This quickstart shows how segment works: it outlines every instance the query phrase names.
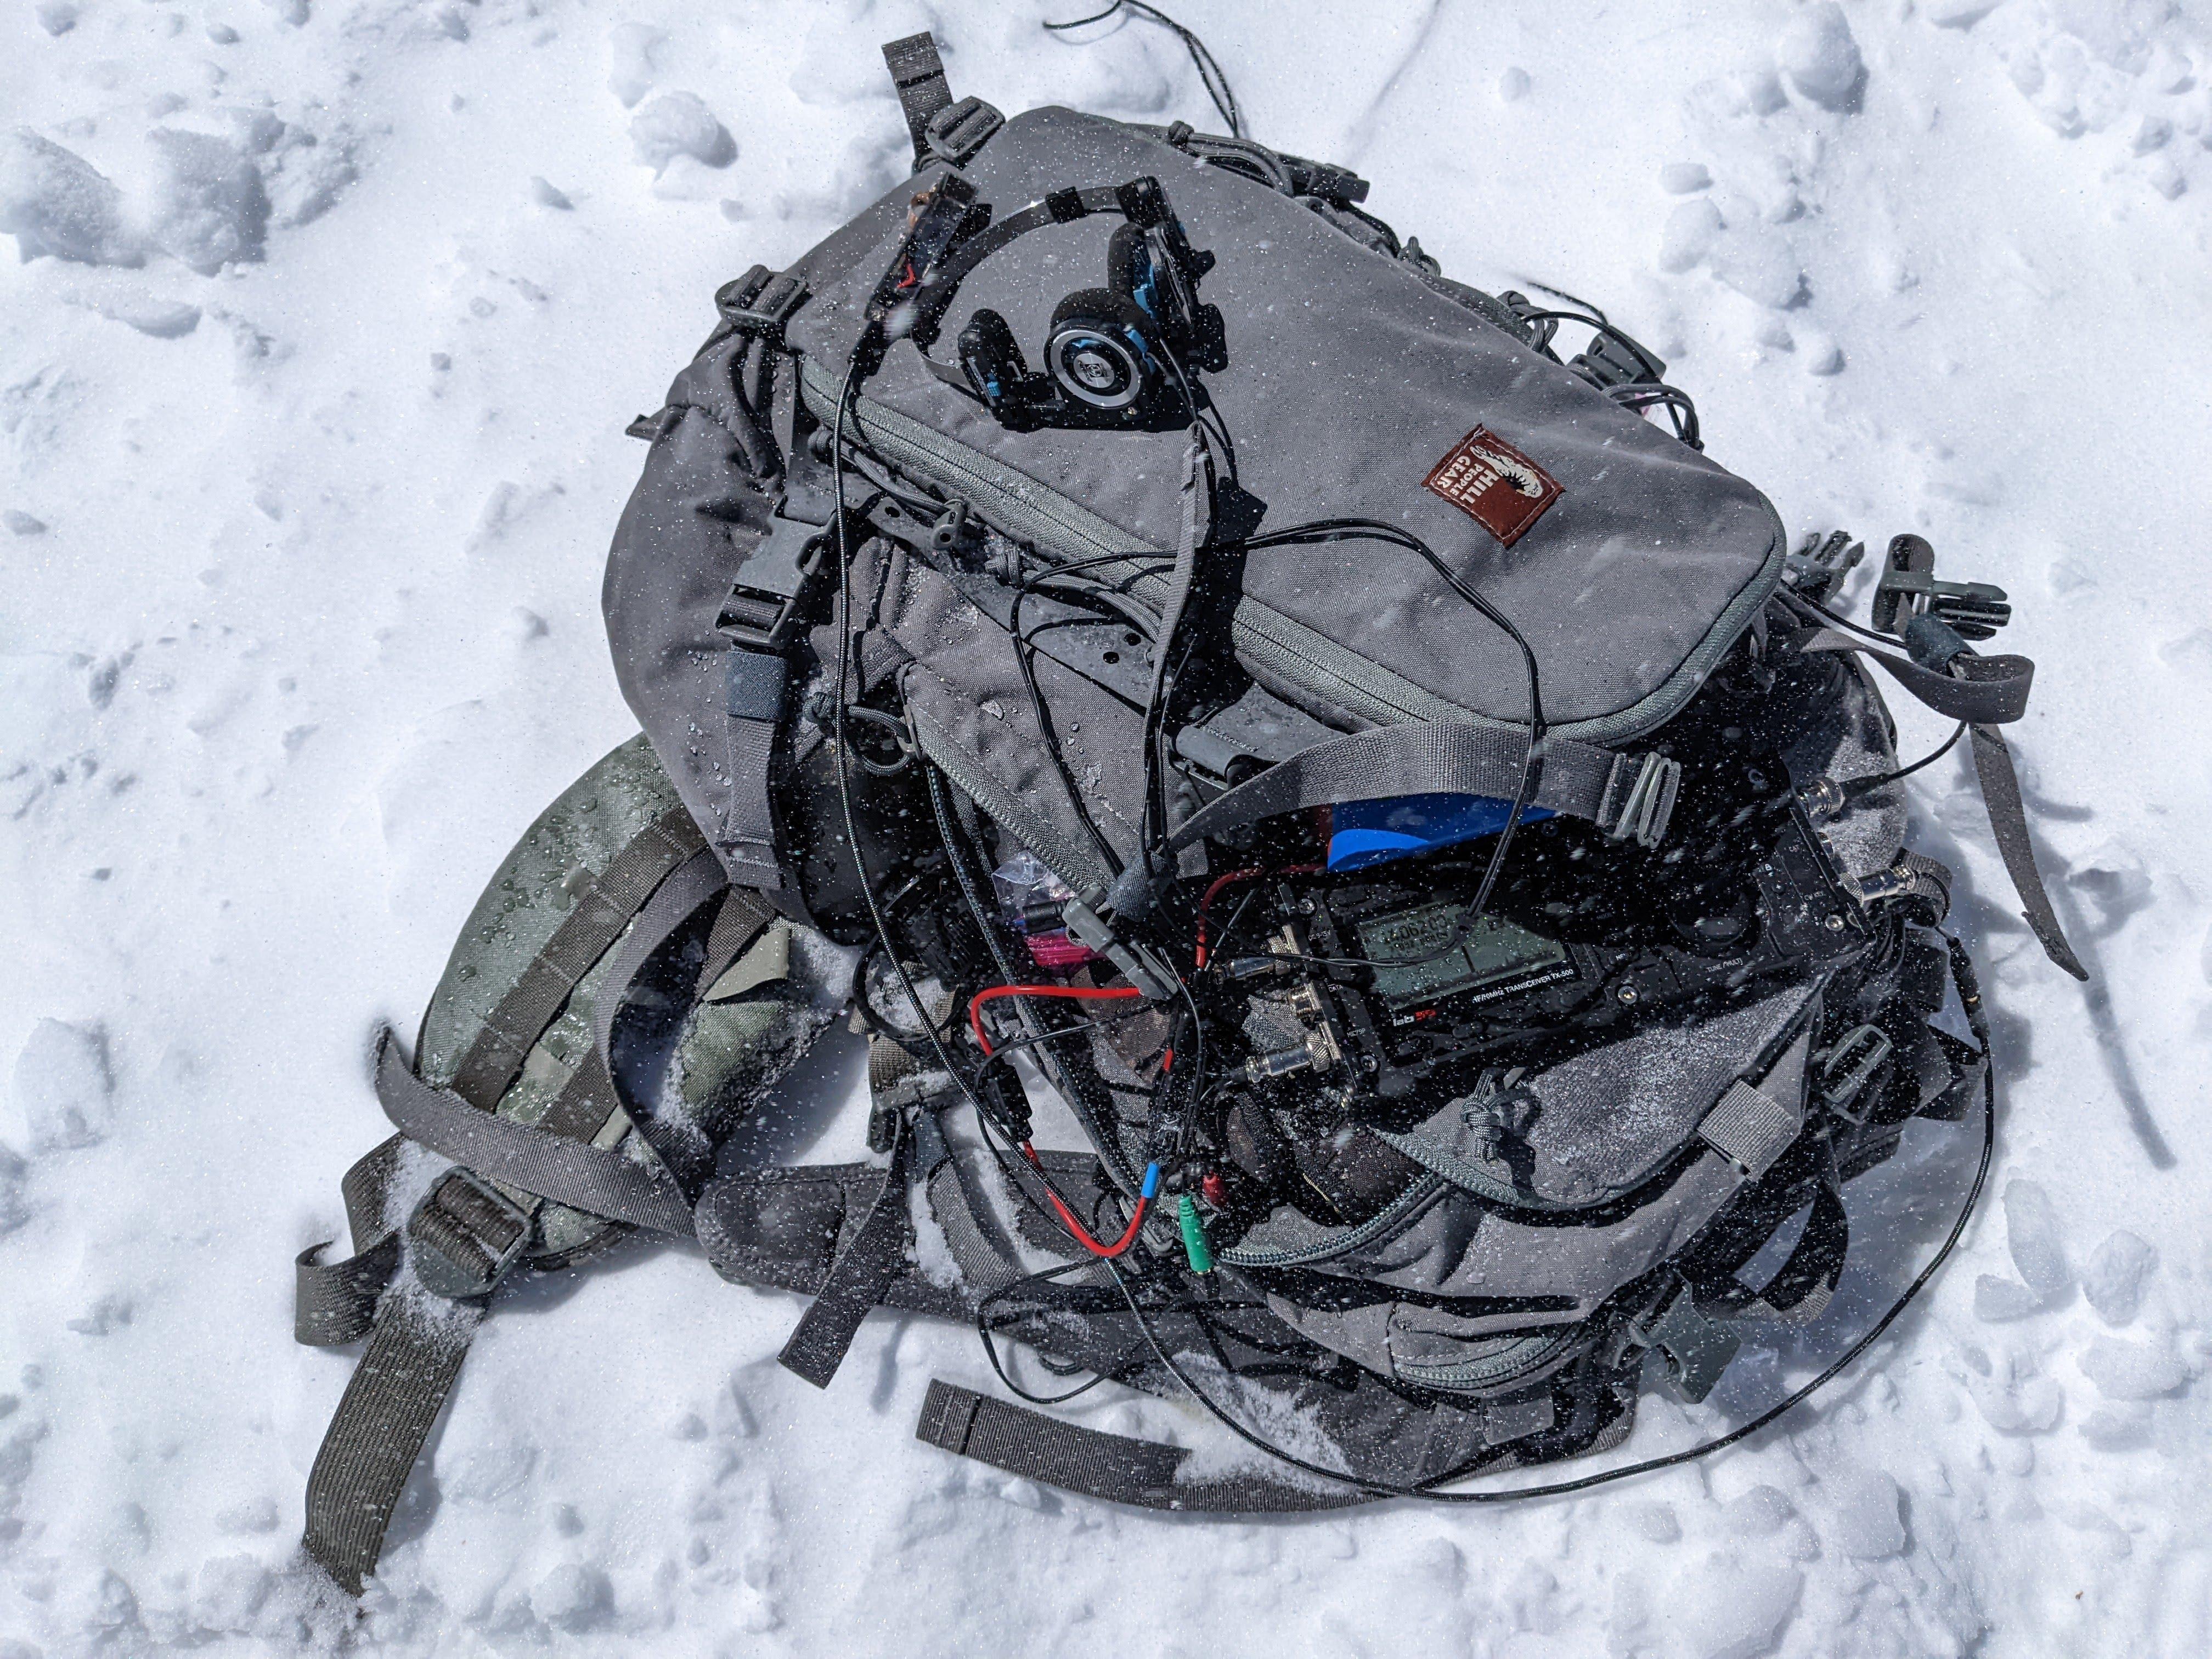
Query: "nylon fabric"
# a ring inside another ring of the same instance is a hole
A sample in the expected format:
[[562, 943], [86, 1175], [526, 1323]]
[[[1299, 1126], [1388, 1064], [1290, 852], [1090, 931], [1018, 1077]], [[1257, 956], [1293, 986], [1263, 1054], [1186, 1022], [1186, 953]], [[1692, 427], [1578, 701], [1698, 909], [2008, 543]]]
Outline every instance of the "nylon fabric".
[[1992, 726], [1977, 724], [1969, 728], [1973, 764], [2000, 856], [2023, 907], [2023, 917], [2051, 961], [2080, 981], [2090, 977], [2063, 935], [2036, 861], [2016, 772], [2002, 735]]
[[826, 1388], [833, 1378], [868, 1311], [878, 1304], [904, 1265], [908, 1232], [908, 1166], [912, 1137], [906, 1114], [902, 1113], [884, 1186], [849, 1242], [833, 1261], [821, 1289], [779, 1353], [779, 1364], [818, 1389]]
[[453, 1077], [453, 1091], [482, 1111], [491, 1112], [518, 1074], [532, 1047], [559, 1013], [580, 981], [604, 956], [659, 883], [704, 844], [687, 809], [673, 808], [630, 844], [594, 879], [553, 936], [489, 1015]]
[[1953, 660], [1957, 675], [1929, 670], [1907, 659], [1824, 627], [1801, 641], [1798, 648], [1808, 653], [1851, 653], [1875, 664], [1928, 708], [1953, 719], [1990, 726], [2015, 722], [2024, 715], [2034, 672], [2032, 659], [2014, 655], [1965, 655]]
[[1317, 1491], [1254, 1475], [1182, 1484], [1179, 1474], [1192, 1455], [1188, 1449], [1096, 1431], [1060, 1421], [939, 1380], [932, 1380], [917, 1427], [917, 1439], [1054, 1488], [1113, 1502], [1162, 1510], [1242, 1514], [1288, 1514], [1338, 1510], [1373, 1501], [1355, 1490]]
[[[1222, 169], [1205, 166], [1129, 127], [1048, 107], [1016, 115], [963, 170], [1001, 219], [1064, 187], [1091, 189], [1150, 173], [1161, 179], [1194, 246], [1217, 256], [1200, 296], [1223, 313], [1228, 367], [1204, 376], [1205, 390], [1235, 447], [1237, 485], [1255, 504], [1261, 531], [1334, 517], [1370, 517], [1411, 531], [1522, 628], [1545, 665], [1547, 713], [1571, 736], [1604, 743], [1641, 734], [1676, 713], [1773, 590], [1786, 546], [1778, 519], [1759, 492], [1425, 282], [1406, 264], [1363, 248], [1293, 198]], [[1443, 704], [1505, 721], [1525, 718], [1517, 649], [1449, 596], [1416, 555], [1372, 542], [1280, 546], [1253, 555], [1243, 573], [1243, 595]], [[1108, 551], [1174, 546], [1180, 512], [1182, 431], [1010, 430], [933, 374], [915, 347], [898, 343], [868, 388], [868, 399], [979, 459], [1046, 514], [1074, 501], [1107, 527]], [[847, 362], [915, 185], [905, 181], [858, 217], [834, 251], [826, 246], [799, 262], [815, 297], [787, 331], [805, 360], [828, 372]], [[1021, 341], [1042, 339], [1053, 306], [1089, 270], [1103, 273], [1106, 234], [1096, 218], [1041, 229], [972, 273], [946, 319], [950, 332], [984, 306], [1000, 311]], [[1536, 460], [1565, 490], [1509, 552], [1459, 508], [1421, 488], [1429, 470], [1479, 424]], [[1315, 663], [1297, 690], [1302, 706], [1332, 724], [1352, 724], [1346, 698], [1365, 695]], [[1606, 618], [1606, 644], [1594, 651], [1580, 617]], [[1280, 659], [1254, 672], [1301, 672]]]
[[327, 1243], [311, 1247], [295, 1258], [295, 1338], [301, 1345], [320, 1346], [341, 1346], [367, 1335], [373, 1327], [377, 1303], [398, 1271], [402, 1256], [398, 1234], [394, 1231], [345, 1261], [324, 1264], [319, 1258], [329, 1247]]

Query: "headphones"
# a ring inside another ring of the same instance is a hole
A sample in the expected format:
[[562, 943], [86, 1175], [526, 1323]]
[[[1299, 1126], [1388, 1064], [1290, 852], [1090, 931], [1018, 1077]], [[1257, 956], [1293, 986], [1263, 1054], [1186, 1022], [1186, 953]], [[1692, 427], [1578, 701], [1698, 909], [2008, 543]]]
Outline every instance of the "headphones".
[[[968, 180], [950, 173], [917, 202], [908, 232], [868, 312], [889, 338], [912, 338], [936, 378], [977, 401], [1012, 431], [1053, 428], [1164, 430], [1188, 425], [1205, 398], [1195, 374], [1225, 368], [1227, 358], [1220, 311], [1199, 301], [1196, 284], [1216, 263], [1212, 253], [1194, 251], [1157, 178], [1144, 176], [1116, 186], [1056, 191], [994, 225]], [[1031, 369], [1004, 316], [989, 307], [977, 310], [958, 336], [956, 366], [927, 356], [961, 282], [986, 259], [1030, 231], [1102, 213], [1122, 217], [1108, 246], [1106, 287], [1079, 289], [1061, 299], [1050, 315], [1039, 370]]]

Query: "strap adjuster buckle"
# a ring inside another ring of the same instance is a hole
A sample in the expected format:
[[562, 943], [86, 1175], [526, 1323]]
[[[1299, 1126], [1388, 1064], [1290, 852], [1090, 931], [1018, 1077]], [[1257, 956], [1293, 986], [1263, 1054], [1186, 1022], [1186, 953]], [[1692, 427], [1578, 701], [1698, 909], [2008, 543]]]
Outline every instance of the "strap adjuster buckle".
[[466, 1301], [487, 1297], [526, 1250], [535, 1230], [532, 1215], [481, 1178], [458, 1166], [445, 1174], [417, 1205], [405, 1225], [410, 1256], [423, 1287], [448, 1300]]
[[1614, 840], [1633, 839], [1645, 848], [1656, 848], [1663, 838], [1680, 787], [1683, 769], [1680, 762], [1654, 751], [1639, 757], [1619, 756], [1614, 760], [1601, 803], [1598, 826]]
[[714, 295], [717, 309], [726, 323], [740, 332], [781, 344], [786, 323], [811, 295], [805, 283], [791, 275], [771, 273], [766, 266], [757, 264], [742, 276], [723, 285]]
[[1855, 1126], [1863, 1123], [1874, 1107], [1871, 1097], [1858, 1105], [1875, 1073], [1889, 1060], [1894, 1048], [1892, 1039], [1877, 1026], [1863, 1023], [1811, 1058], [1820, 1077], [1820, 1097], [1828, 1109]]
[[946, 106], [930, 117], [924, 130], [923, 143], [927, 156], [958, 168], [972, 158], [1006, 122], [1000, 112], [982, 100], [970, 96]]

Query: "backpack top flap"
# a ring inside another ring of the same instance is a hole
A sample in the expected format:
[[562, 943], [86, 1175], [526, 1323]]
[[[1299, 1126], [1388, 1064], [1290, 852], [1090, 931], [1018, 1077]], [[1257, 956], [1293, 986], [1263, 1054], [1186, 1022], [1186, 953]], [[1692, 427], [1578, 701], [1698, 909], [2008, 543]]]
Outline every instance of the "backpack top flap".
[[[1234, 444], [1235, 475], [1264, 533], [1325, 518], [1373, 518], [1409, 531], [1522, 629], [1540, 658], [1546, 718], [1563, 733], [1602, 742], [1638, 736], [1675, 714], [1771, 591], [1785, 550], [1780, 521], [1761, 493], [1430, 286], [1409, 266], [1362, 247], [1296, 201], [1115, 123], [1048, 107], [1012, 119], [965, 170], [998, 219], [1055, 191], [1158, 176], [1194, 246], [1218, 258], [1199, 295], [1223, 313], [1229, 367], [1200, 377]], [[1474, 716], [1524, 721], [1526, 682], [1516, 650], [1413, 551], [1363, 539], [1253, 551], [1242, 569], [1239, 650], [1264, 634], [1313, 671], [1285, 672], [1283, 652], [1249, 665], [1337, 726]], [[1016, 433], [929, 373], [913, 343], [901, 341], [862, 392], [863, 427], [921, 439], [901, 460], [955, 493], [978, 464], [1048, 522], [1086, 525], [1115, 550], [1175, 547], [1186, 433], [1049, 429]], [[957, 293], [932, 355], [950, 363], [960, 328], [981, 307], [1000, 310], [1034, 362], [1055, 303], [1073, 290], [1104, 285], [1111, 216], [1040, 229], [984, 261]], [[828, 415], [869, 295], [891, 256], [914, 185], [905, 184], [799, 264], [815, 296], [791, 321], [787, 337], [808, 356], [809, 404]], [[1499, 520], [1495, 497], [1464, 509], [1424, 483], [1480, 427], [1541, 471], [1504, 484], [1556, 492], [1504, 546], [1476, 514]]]

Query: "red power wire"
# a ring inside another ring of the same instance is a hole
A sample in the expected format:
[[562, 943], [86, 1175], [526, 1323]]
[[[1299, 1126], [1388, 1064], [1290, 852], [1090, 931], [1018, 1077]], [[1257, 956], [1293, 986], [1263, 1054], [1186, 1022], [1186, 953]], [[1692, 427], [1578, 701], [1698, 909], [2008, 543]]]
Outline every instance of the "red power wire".
[[1030, 985], [1004, 985], [986, 988], [972, 998], [969, 1006], [970, 1028], [987, 1058], [994, 1051], [981, 1024], [981, 1009], [986, 1002], [1006, 996], [1030, 996], [1085, 1000], [1115, 1000], [1138, 998], [1143, 994], [1134, 987], [1098, 988], [1033, 984]]
[[[1125, 1254], [1137, 1236], [1152, 1200], [1149, 1191], [1139, 1194], [1124, 1233], [1112, 1246], [1103, 1244], [1088, 1232], [1048, 1185], [1045, 1194], [1071, 1236], [1094, 1255], [1109, 1260]], [[1033, 1165], [1042, 1170], [1042, 1164], [1030, 1142], [1021, 1142], [1021, 1151]], [[1158, 1177], [1156, 1165], [1147, 1168], [1147, 1186]]]
[[[971, 1030], [987, 1058], [994, 1051], [981, 1023], [981, 1006], [990, 1000], [1006, 996], [1031, 996], [1081, 1000], [1119, 1000], [1137, 998], [1142, 994], [1134, 987], [1100, 988], [1050, 985], [1004, 985], [985, 988], [970, 1000], [969, 1014]], [[1149, 1190], [1139, 1195], [1123, 1236], [1110, 1247], [1093, 1238], [1048, 1184], [1047, 1196], [1071, 1236], [1094, 1255], [1106, 1260], [1120, 1256], [1130, 1247], [1137, 1235], [1151, 1201]], [[1042, 1172], [1043, 1168], [1030, 1141], [1021, 1142], [1021, 1152]], [[1148, 1172], [1149, 1181], [1157, 1179], [1157, 1169]]]
[[1237, 882], [1271, 874], [1279, 875], [1322, 873], [1325, 866], [1317, 865], [1291, 865], [1271, 870], [1254, 867], [1225, 872], [1210, 883], [1199, 902], [1194, 958], [1194, 965], [1200, 969], [1206, 966], [1208, 957], [1206, 927], [1206, 915], [1212, 901], [1225, 887]]

